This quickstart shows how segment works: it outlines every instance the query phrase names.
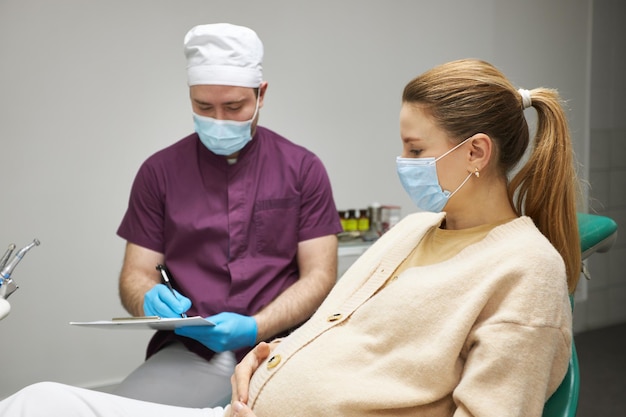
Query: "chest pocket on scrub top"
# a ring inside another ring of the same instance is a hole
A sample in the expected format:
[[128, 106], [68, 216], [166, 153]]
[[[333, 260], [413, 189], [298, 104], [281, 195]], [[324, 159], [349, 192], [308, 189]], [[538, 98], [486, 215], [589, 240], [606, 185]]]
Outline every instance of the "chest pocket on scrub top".
[[265, 200], [256, 201], [254, 209], [254, 221], [257, 241], [256, 248], [258, 253], [269, 254], [276, 254], [295, 253], [297, 248], [298, 236], [299, 212], [300, 199], [297, 197]]

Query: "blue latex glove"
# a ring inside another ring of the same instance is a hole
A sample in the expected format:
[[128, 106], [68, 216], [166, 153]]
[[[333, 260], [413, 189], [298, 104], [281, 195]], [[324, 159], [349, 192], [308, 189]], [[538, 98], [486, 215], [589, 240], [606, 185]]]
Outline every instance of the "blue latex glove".
[[182, 313], [186, 312], [191, 306], [191, 300], [183, 296], [175, 290], [174, 291], [176, 295], [173, 294], [168, 287], [163, 284], [157, 284], [144, 295], [144, 302], [143, 307], [145, 316], [158, 316], [164, 318], [180, 318]]
[[192, 326], [177, 328], [175, 331], [176, 334], [194, 339], [198, 341], [215, 352], [221, 352], [235, 350], [243, 347], [255, 345], [258, 331], [256, 320], [252, 317], [229, 312], [223, 312], [216, 315], [205, 318], [216, 326]]

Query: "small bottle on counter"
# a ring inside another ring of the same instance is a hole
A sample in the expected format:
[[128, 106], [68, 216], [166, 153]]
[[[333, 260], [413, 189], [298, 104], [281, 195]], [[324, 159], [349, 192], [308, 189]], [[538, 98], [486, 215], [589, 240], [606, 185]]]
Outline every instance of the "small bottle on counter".
[[383, 234], [393, 227], [396, 224], [400, 221], [401, 213], [401, 207], [396, 205], [383, 205], [381, 208], [382, 230]]
[[382, 234], [381, 213], [381, 207], [379, 203], [375, 202], [368, 207], [369, 223], [369, 227], [367, 231], [361, 234], [362, 240], [368, 242], [374, 241], [378, 239]]
[[359, 216], [357, 222], [357, 230], [362, 233], [367, 232], [370, 228], [370, 217], [367, 209], [359, 209]]
[[347, 212], [347, 216], [344, 229], [347, 232], [357, 231], [358, 223], [356, 216], [356, 210], [354, 209], [349, 209]]

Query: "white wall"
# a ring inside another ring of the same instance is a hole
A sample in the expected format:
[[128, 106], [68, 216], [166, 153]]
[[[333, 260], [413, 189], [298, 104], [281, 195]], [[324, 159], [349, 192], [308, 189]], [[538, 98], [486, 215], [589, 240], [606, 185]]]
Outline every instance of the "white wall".
[[410, 79], [433, 65], [461, 57], [479, 57], [495, 63], [520, 87], [531, 88], [542, 85], [558, 88], [568, 101], [577, 150], [584, 161], [588, 129], [589, 0], [531, 0], [405, 1], [321, 0], [306, 3], [283, 0], [250, 1], [86, 0], [0, 0], [0, 151], [2, 171], [0, 226], [0, 250], [13, 241], [20, 247], [36, 237], [43, 243], [28, 254], [13, 276], [22, 288], [10, 298], [14, 311], [0, 323], [1, 373], [0, 398], [36, 380], [54, 380], [86, 387], [115, 382], [141, 362], [149, 333], [69, 327], [68, 321], [104, 319], [124, 314], [117, 297], [117, 276], [121, 265], [124, 242], [114, 235], [127, 203], [129, 188], [138, 166], [149, 154], [189, 133], [192, 127], [181, 44], [185, 32], [195, 24], [225, 21], [252, 26], [266, 44], [265, 77], [270, 82], [261, 123], [312, 149], [324, 160], [331, 178], [338, 208], [360, 208], [373, 201], [401, 204], [405, 215], [412, 206], [396, 179], [394, 158], [400, 150], [397, 123], [401, 89]]

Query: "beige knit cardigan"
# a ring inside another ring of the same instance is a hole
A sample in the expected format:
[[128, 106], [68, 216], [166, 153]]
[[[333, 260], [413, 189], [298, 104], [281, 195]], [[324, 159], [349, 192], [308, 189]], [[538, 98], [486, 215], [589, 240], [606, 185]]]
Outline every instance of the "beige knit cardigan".
[[385, 416], [540, 416], [544, 402], [556, 390], [566, 371], [571, 350], [572, 324], [563, 259], [526, 216], [496, 227], [482, 240], [467, 247], [450, 259], [438, 264], [409, 268], [397, 276], [393, 273], [430, 228], [440, 226], [445, 214], [419, 213], [408, 216], [377, 241], [344, 275], [312, 318], [278, 345], [267, 362], [262, 364], [251, 381], [250, 404], [258, 417]]

